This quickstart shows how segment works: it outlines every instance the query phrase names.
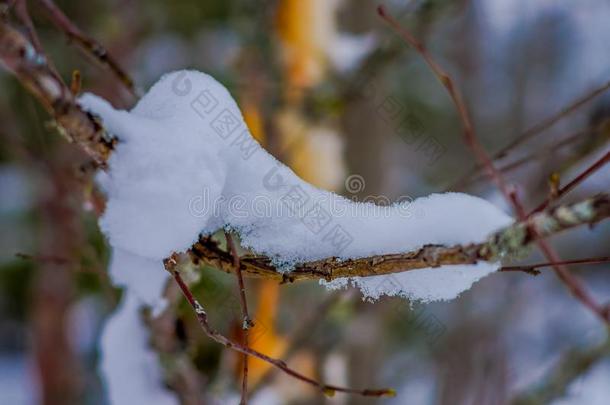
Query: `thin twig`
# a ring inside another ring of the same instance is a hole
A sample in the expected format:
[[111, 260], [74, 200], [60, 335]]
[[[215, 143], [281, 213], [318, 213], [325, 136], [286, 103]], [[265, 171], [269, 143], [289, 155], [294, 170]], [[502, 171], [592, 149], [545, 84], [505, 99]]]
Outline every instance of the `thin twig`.
[[[286, 361], [290, 360], [294, 354], [306, 344], [310, 338], [313, 332], [334, 305], [341, 300], [348, 300], [355, 296], [355, 290], [351, 289], [350, 290], [336, 291], [326, 296], [324, 300], [312, 309], [309, 314], [305, 316], [303, 320], [299, 321], [299, 325], [285, 338], [289, 346], [283, 351], [282, 358]], [[270, 368], [265, 372], [252, 389], [253, 393], [265, 386], [275, 374], [275, 369]]]
[[[543, 150], [536, 151], [521, 158], [498, 168], [501, 173], [506, 174], [526, 164], [530, 163], [536, 159], [541, 158], [548, 157], [551, 152], [555, 152], [580, 140], [585, 136], [598, 132], [589, 128], [585, 128], [574, 132], [557, 142], [549, 146], [545, 146]], [[484, 174], [479, 174], [466, 181], [464, 187], [482, 180], [486, 177]]]
[[[559, 112], [547, 118], [541, 122], [533, 126], [518, 136], [510, 143], [492, 156], [494, 161], [505, 157], [507, 154], [518, 146], [542, 133], [560, 120], [578, 109], [605, 92], [610, 88], [610, 81], [609, 81], [578, 98], [569, 105], [560, 110]], [[483, 168], [481, 165], [477, 165], [458, 180], [452, 188], [457, 190], [464, 186], [469, 180]]]
[[[526, 220], [525, 211], [519, 200], [514, 188], [509, 189], [504, 180], [503, 176], [495, 167], [492, 160], [479, 142], [477, 138], [465, 104], [460, 93], [453, 84], [452, 80], [432, 58], [423, 45], [419, 42], [391, 16], [387, 14], [383, 6], [378, 6], [378, 13], [402, 38], [406, 43], [414, 47], [427, 63], [434, 74], [447, 90], [457, 109], [463, 124], [466, 144], [470, 147], [480, 164], [502, 193], [507, 201], [511, 203], [520, 221]], [[568, 288], [584, 305], [588, 307], [606, 323], [610, 322], [610, 315], [600, 305], [596, 303], [578, 278], [570, 273], [566, 266], [555, 265], [554, 268], [559, 278]], [[539, 238], [535, 229], [532, 235], [538, 245], [548, 259], [554, 263], [560, 261], [558, 256], [546, 241]]]
[[278, 368], [287, 374], [305, 383], [317, 388], [326, 395], [332, 396], [336, 392], [340, 392], [374, 397], [395, 396], [395, 391], [391, 389], [368, 389], [360, 390], [321, 383], [290, 368], [283, 361], [276, 359], [232, 341], [212, 328], [209, 324], [207, 314], [182, 278], [177, 268], [179, 259], [176, 254], [171, 257], [164, 260], [165, 267], [172, 275], [184, 296], [194, 310], [201, 327], [208, 337], [228, 348], [247, 355], [253, 356]]
[[[565, 186], [558, 189], [553, 199], [555, 200], [560, 198], [597, 171], [610, 161], [610, 151], [609, 151], [590, 166], [577, 176]], [[551, 198], [547, 198], [538, 206], [527, 215], [530, 216], [543, 210], [547, 208], [551, 202]]]
[[[556, 275], [564, 284], [576, 299], [578, 299], [584, 306], [588, 308], [605, 323], [610, 323], [610, 313], [601, 305], [597, 303], [584, 284], [578, 277], [571, 273], [565, 265], [560, 264], [561, 260], [559, 256], [546, 240], [538, 238], [539, 229], [533, 229], [533, 236], [537, 238], [537, 244], [544, 255], [552, 264]], [[517, 208], [518, 215], [521, 220], [526, 222], [532, 218], [525, 215], [525, 211], [516, 194], [513, 192], [511, 201]], [[570, 222], [570, 218], [565, 217], [565, 211], [562, 215], [564, 221]], [[559, 207], [555, 212], [560, 213], [561, 209]]]
[[63, 12], [52, 0], [38, 0], [42, 5], [53, 24], [67, 36], [69, 40], [74, 40], [86, 54], [91, 56], [102, 65], [108, 68], [128, 90], [131, 94], [135, 95], [134, 82], [128, 74], [101, 44], [94, 39], [85, 35]]
[[400, 24], [395, 18], [388, 14], [383, 6], [379, 6], [377, 10], [382, 19], [387, 22], [390, 26], [406, 43], [414, 48], [422, 57], [428, 65], [435, 76], [446, 89], [456, 108], [464, 128], [464, 137], [467, 144], [473, 152], [476, 158], [496, 184], [505, 197], [509, 199], [510, 190], [503, 178], [496, 168], [485, 150], [480, 144], [477, 138], [474, 127], [460, 91], [454, 84], [451, 78], [434, 60], [423, 45], [404, 28]]
[[[248, 309], [245, 291], [245, 286], [241, 269], [240, 258], [237, 251], [236, 246], [229, 232], [225, 231], [226, 242], [232, 257], [238, 284], [242, 317], [243, 346], [248, 347], [249, 330], [253, 325], [250, 319]], [[248, 380], [248, 355], [244, 353], [243, 361], [242, 390], [240, 404], [245, 405], [247, 402]]]
[[602, 257], [598, 257], [581, 259], [564, 260], [553, 263], [551, 262], [543, 262], [529, 265], [513, 266], [506, 266], [502, 267], [497, 271], [505, 272], [516, 271], [520, 271], [536, 275], [540, 273], [539, 268], [547, 267], [551, 267], [555, 265], [587, 264], [595, 264], [606, 263], [610, 262], [610, 256], [606, 256]]
[[104, 165], [115, 145], [116, 139], [106, 132], [99, 119], [83, 110], [77, 103], [70, 90], [56, 74], [43, 55], [38, 53], [28, 39], [5, 22], [0, 19], [0, 60], [7, 69], [15, 74], [24, 87], [30, 91], [54, 118], [62, 134], [85, 150], [98, 164]]

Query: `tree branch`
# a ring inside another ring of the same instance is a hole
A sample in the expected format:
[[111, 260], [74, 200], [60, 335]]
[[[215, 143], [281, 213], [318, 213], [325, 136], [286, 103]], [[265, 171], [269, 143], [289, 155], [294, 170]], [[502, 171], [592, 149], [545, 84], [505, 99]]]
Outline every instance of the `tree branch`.
[[[249, 328], [254, 325], [250, 319], [245, 292], [246, 292], [242, 274], [240, 270], [240, 258], [238, 254], [236, 246], [229, 232], [225, 230], [225, 235], [227, 247], [233, 259], [233, 265], [236, 270], [235, 273], [237, 277], [242, 317], [243, 345], [248, 348], [249, 336]], [[248, 387], [248, 355], [244, 354], [243, 358], [242, 381], [240, 405], [244, 405], [247, 403]]]
[[610, 161], [610, 151], [605, 154], [566, 185], [558, 190], [555, 194], [553, 199], [549, 198], [546, 199], [528, 215], [532, 215], [543, 210], [554, 200], [558, 199], [569, 192], [579, 184], [585, 180], [600, 169]]
[[[426, 245], [416, 251], [343, 260], [334, 257], [297, 265], [291, 272], [285, 273], [277, 271], [270, 258], [261, 256], [243, 256], [240, 260], [240, 270], [245, 276], [260, 278], [273, 279], [283, 283], [306, 280], [324, 279], [328, 281], [346, 277], [364, 277], [382, 275], [426, 268], [435, 268], [445, 265], [472, 264], [482, 261], [497, 261], [503, 258], [519, 257], [532, 242], [580, 225], [591, 225], [610, 217], [610, 197], [602, 194], [573, 204], [560, 206], [554, 209], [533, 215], [528, 219], [501, 230], [489, 237], [486, 242], [464, 246], [459, 245], [449, 247], [437, 245]], [[207, 264], [229, 273], [235, 272], [232, 255], [220, 248], [211, 238], [202, 238], [188, 252], [194, 262]]]
[[534, 275], [538, 275], [540, 273], [539, 268], [547, 267], [551, 267], [557, 265], [585, 264], [597, 264], [606, 263], [610, 262], [610, 256], [605, 256], [603, 257], [596, 257], [581, 259], [565, 260], [553, 263], [554, 262], [547, 262], [537, 263], [529, 265], [513, 266], [504, 266], [498, 270], [500, 271], [507, 272], [515, 271], [519, 271], [529, 273]]
[[230, 340], [215, 330], [209, 325], [207, 315], [204, 309], [198, 301], [193, 295], [188, 286], [182, 278], [179, 272], [179, 256], [175, 254], [171, 257], [163, 261], [166, 269], [174, 278], [188, 302], [194, 310], [201, 327], [208, 337], [228, 348], [244, 354], [252, 356], [270, 364], [298, 380], [317, 388], [327, 396], [333, 396], [335, 392], [340, 392], [374, 397], [395, 396], [395, 391], [391, 389], [367, 389], [361, 390], [336, 386], [322, 383], [297, 372], [289, 367], [282, 361], [268, 356], [255, 350], [241, 345]]
[[34, 46], [19, 32], [11, 27], [4, 21], [0, 20], [0, 62], [10, 71], [15, 74], [18, 80], [32, 93], [55, 120], [59, 131], [69, 140], [77, 144], [99, 164], [104, 165], [114, 147], [116, 140], [102, 126], [99, 120], [93, 115], [83, 110], [76, 102], [70, 90], [54, 72], [47, 62], [45, 56], [37, 52]]
[[67, 36], [68, 39], [76, 42], [84, 54], [91, 56], [103, 66], [108, 68], [130, 92], [131, 94], [135, 95], [134, 82], [126, 72], [101, 44], [94, 39], [85, 35], [63, 12], [52, 0], [38, 0], [42, 5], [52, 23]]
[[[610, 89], [610, 80], [578, 98], [555, 114], [536, 124], [518, 136], [507, 145], [493, 155], [492, 158], [495, 161], [504, 158], [515, 148], [525, 142], [539, 135], [559, 121], [588, 103]], [[485, 167], [479, 164], [470, 170], [454, 183], [452, 189], [456, 190], [461, 188], [476, 174]]]
[[[418, 41], [405, 29], [400, 25], [398, 21], [386, 12], [384, 6], [378, 6], [378, 13], [408, 45], [413, 46], [424, 59], [438, 80], [443, 84], [454, 103], [463, 124], [465, 141], [481, 164], [488, 176], [497, 186], [505, 198], [513, 207], [518, 219], [523, 222], [528, 216], [518, 198], [516, 189], [508, 187], [501, 172], [496, 169], [493, 161], [478, 140], [460, 91], [455, 87], [451, 78], [432, 58], [423, 45]], [[581, 281], [569, 272], [565, 266], [555, 264], [554, 268], [561, 281], [565, 284], [575, 297], [599, 316], [606, 323], [610, 322], [610, 316], [590, 295]], [[560, 261], [559, 257], [547, 242], [539, 238], [538, 244], [545, 256], [553, 263]]]

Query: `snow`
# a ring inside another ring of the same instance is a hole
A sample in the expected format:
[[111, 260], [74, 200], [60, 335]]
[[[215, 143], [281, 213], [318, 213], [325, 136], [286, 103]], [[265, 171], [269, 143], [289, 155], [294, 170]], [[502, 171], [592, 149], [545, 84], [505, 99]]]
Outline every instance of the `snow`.
[[[160, 377], [152, 354], [146, 347], [146, 337], [136, 310], [142, 305], [148, 305], [157, 311], [163, 308], [162, 291], [168, 276], [162, 266], [162, 259], [173, 253], [186, 250], [202, 235], [212, 234], [223, 227], [238, 232], [243, 246], [272, 258], [282, 271], [290, 271], [297, 263], [332, 257], [343, 259], [409, 251], [431, 244], [452, 245], [483, 241], [490, 233], [511, 223], [512, 219], [493, 205], [480, 198], [458, 193], [435, 194], [412, 201], [398, 202], [391, 206], [377, 206], [371, 203], [357, 203], [306, 183], [262, 148], [251, 135], [233, 98], [225, 88], [210, 76], [194, 71], [178, 71], [162, 77], [130, 112], [115, 109], [106, 101], [92, 94], [84, 94], [79, 101], [83, 108], [101, 117], [105, 127], [121, 140], [108, 162], [108, 171], [100, 174], [98, 180], [107, 195], [107, 208], [99, 223], [114, 250], [110, 273], [115, 284], [126, 288], [126, 300], [108, 324], [103, 337], [103, 371], [113, 403], [129, 402], [135, 391], [172, 400], [158, 390]], [[373, 299], [385, 294], [426, 301], [452, 299], [482, 277], [498, 268], [498, 263], [480, 263], [468, 266], [447, 266], [437, 269], [417, 270], [385, 277], [341, 279], [328, 284], [329, 288], [341, 288], [350, 282], [360, 287], [366, 297]], [[134, 382], [134, 376], [141, 373], [143, 380]]]
[[101, 368], [102, 376], [106, 384], [110, 403], [119, 405], [133, 404], [173, 405], [179, 403], [174, 395], [163, 387], [162, 373], [155, 354], [149, 347], [148, 334], [139, 313], [141, 305], [140, 300], [133, 294], [127, 291], [126, 296], [113, 316], [107, 321], [101, 339]]
[[[87, 94], [79, 100], [85, 108], [101, 116], [106, 127], [122, 140], [110, 159], [108, 173], [101, 176], [100, 180], [108, 196], [108, 205], [100, 224], [112, 246], [130, 254], [158, 261], [176, 251], [183, 251], [192, 245], [200, 234], [210, 234], [223, 227], [239, 232], [242, 244], [258, 253], [268, 255], [287, 272], [297, 263], [335, 256], [344, 259], [414, 250], [426, 244], [452, 245], [482, 241], [492, 232], [511, 223], [511, 218], [485, 200], [459, 193], [436, 194], [386, 207], [377, 206], [371, 203], [357, 203], [306, 183], [264, 150], [251, 136], [235, 102], [227, 90], [209, 75], [193, 71], [179, 71], [164, 76], [130, 112], [115, 110], [103, 99]], [[376, 297], [385, 292], [425, 300], [453, 298], [481, 277], [496, 269], [496, 264], [481, 263], [475, 266], [454, 266], [438, 269], [413, 271], [395, 276], [401, 289], [388, 291], [373, 288], [380, 282], [379, 278], [353, 280], [368, 296]], [[346, 281], [341, 280], [330, 284], [335, 288]]]
[[161, 297], [169, 275], [165, 270], [161, 261], [139, 256], [131, 253], [120, 248], [114, 248], [110, 264], [109, 271], [112, 281], [116, 286], [127, 288], [142, 303], [152, 308], [154, 314], [161, 312], [165, 305], [165, 300]]

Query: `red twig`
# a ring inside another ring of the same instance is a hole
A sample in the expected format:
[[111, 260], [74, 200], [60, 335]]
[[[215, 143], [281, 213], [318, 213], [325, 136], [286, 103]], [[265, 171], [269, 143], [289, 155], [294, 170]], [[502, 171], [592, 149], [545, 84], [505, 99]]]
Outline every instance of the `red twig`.
[[460, 91], [454, 84], [449, 75], [435, 62], [422, 44], [405, 29], [401, 26], [395, 18], [388, 14], [383, 6], [378, 6], [378, 13], [406, 43], [414, 48], [423, 58], [437, 78], [446, 89], [452, 100], [458, 112], [464, 128], [464, 137], [467, 144], [475, 155], [480, 164], [485, 168], [487, 173], [493, 180], [508, 200], [510, 191], [503, 178], [496, 168], [485, 150], [480, 144], [476, 136], [475, 130]]
[[[440, 82], [444, 85], [452, 99], [460, 115], [464, 128], [465, 141], [472, 150], [479, 163], [485, 168], [488, 175], [496, 184], [507, 200], [512, 204], [517, 216], [521, 221], [526, 218], [525, 210], [520, 202], [514, 189], [509, 189], [504, 180], [502, 175], [494, 166], [493, 162], [478, 141], [467, 110], [460, 93], [455, 87], [451, 79], [444, 71], [431, 57], [423, 46], [391, 16], [387, 14], [383, 6], [378, 6], [378, 13], [406, 43], [415, 48], [424, 59]], [[599, 305], [594, 301], [578, 278], [571, 274], [565, 266], [557, 264], [560, 260], [555, 252], [546, 241], [536, 238], [538, 246], [553, 265], [558, 276], [568, 288], [583, 304], [589, 308], [605, 322], [610, 322], [610, 315]], [[564, 111], [558, 119], [587, 101], [588, 99], [579, 102]]]
[[[245, 292], [245, 286], [241, 269], [240, 259], [234, 242], [231, 236], [228, 232], [225, 232], [225, 238], [233, 260], [233, 264], [238, 282], [242, 319], [243, 345], [248, 348], [249, 328], [253, 325], [251, 320], [250, 320]], [[241, 396], [240, 405], [245, 405], [247, 402], [248, 380], [248, 355], [244, 354], [243, 359], [242, 389]]]
[[543, 262], [529, 265], [515, 266], [505, 266], [500, 268], [499, 271], [503, 272], [520, 271], [535, 274], [539, 274], [538, 268], [549, 267], [556, 265], [586, 264], [597, 264], [610, 262], [610, 256], [606, 256], [604, 257], [600, 257], [581, 259], [566, 260], [560, 261], [554, 263], [550, 262]]
[[[602, 85], [596, 88], [575, 100], [569, 105], [565, 107], [557, 113], [547, 118], [524, 132], [503, 148], [492, 156], [493, 160], [501, 159], [518, 146], [540, 134], [568, 115], [577, 110], [595, 98], [602, 94], [610, 88], [610, 80]], [[467, 183], [469, 179], [479, 171], [483, 166], [477, 165], [460, 179], [455, 184], [452, 188], [458, 189]]]
[[[542, 150], [537, 151], [498, 168], [501, 173], [506, 174], [516, 169], [533, 161], [538, 158], [548, 157], [550, 152], [557, 151], [580, 140], [591, 133], [595, 133], [598, 131], [587, 128], [583, 130], [576, 131], [567, 136], [563, 139], [551, 145], [546, 147]], [[464, 186], [481, 180], [486, 176], [480, 175], [466, 182]]]
[[516, 147], [528, 140], [533, 138], [552, 126], [557, 122], [586, 104], [609, 89], [610, 89], [610, 80], [601, 86], [580, 97], [554, 115], [533, 126], [517, 137], [509, 144], [493, 155], [494, 160], [502, 158]]
[[[566, 185], [558, 189], [555, 195], [553, 200], [561, 198], [564, 195], [569, 192], [579, 184], [597, 171], [610, 161], [610, 151], [609, 151], [580, 174]], [[548, 207], [552, 200], [548, 198], [528, 214], [528, 217], [534, 214], [542, 211]]]
[[317, 388], [326, 395], [332, 395], [336, 392], [340, 392], [374, 397], [395, 396], [395, 391], [391, 389], [367, 389], [361, 390], [343, 387], [321, 383], [298, 372], [288, 367], [285, 362], [271, 357], [250, 348], [241, 345], [232, 341], [212, 328], [209, 324], [207, 314], [204, 309], [194, 296], [189, 288], [175, 268], [178, 264], [176, 255], [164, 260], [165, 267], [172, 275], [184, 296], [194, 310], [201, 326], [206, 335], [215, 341], [230, 349], [234, 350], [243, 354], [255, 357], [281, 370], [285, 373], [305, 383]]
[[[599, 304], [595, 301], [579, 278], [572, 274], [566, 266], [561, 263], [561, 259], [545, 239], [538, 238], [534, 235], [537, 244], [545, 256], [551, 263], [558, 277], [566, 286], [573, 296], [577, 298], [584, 305], [600, 318], [604, 323], [610, 323], [610, 314]], [[510, 195], [510, 201], [516, 209], [519, 219], [522, 221], [526, 219], [525, 211], [517, 196], [516, 191], [512, 191]]]

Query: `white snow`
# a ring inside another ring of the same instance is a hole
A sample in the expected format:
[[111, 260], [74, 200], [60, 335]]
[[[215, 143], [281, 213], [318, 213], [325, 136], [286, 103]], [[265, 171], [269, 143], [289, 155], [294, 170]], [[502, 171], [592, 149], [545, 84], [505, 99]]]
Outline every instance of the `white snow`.
[[[157, 311], [163, 308], [162, 291], [168, 277], [160, 261], [172, 253], [186, 250], [203, 234], [210, 234], [224, 227], [239, 232], [243, 246], [270, 257], [286, 272], [298, 263], [335, 256], [344, 259], [414, 250], [426, 244], [454, 245], [481, 241], [492, 232], [511, 223], [511, 218], [485, 200], [459, 193], [434, 194], [411, 202], [405, 201], [386, 207], [354, 202], [306, 183], [264, 150], [252, 137], [233, 98], [223, 86], [208, 75], [193, 71], [179, 71], [163, 76], [130, 112], [115, 109], [103, 99], [91, 94], [83, 95], [79, 101], [84, 108], [100, 116], [106, 128], [121, 140], [108, 162], [109, 170], [99, 175], [99, 182], [107, 195], [107, 208], [99, 223], [114, 250], [110, 273], [114, 283], [126, 288], [126, 299], [106, 327], [102, 340], [103, 355], [102, 370], [113, 403], [128, 403], [132, 398], [153, 397], [160, 403], [174, 403], [176, 399], [160, 388], [161, 374], [152, 352], [147, 347], [147, 337], [138, 315], [138, 308], [145, 304]], [[498, 268], [496, 263], [481, 263], [471, 266], [448, 266], [438, 269], [417, 270], [385, 277], [354, 278], [350, 281], [360, 287], [366, 297], [373, 299], [385, 294], [426, 301], [452, 299], [482, 277]], [[330, 282], [329, 288], [339, 288], [349, 284], [347, 279]]]
[[161, 261], [143, 257], [115, 247], [112, 252], [112, 256], [109, 268], [109, 273], [114, 284], [119, 287], [123, 287], [129, 290], [141, 303], [151, 307], [154, 313], [158, 313], [164, 308], [165, 300], [161, 297], [169, 275], [165, 270]]
[[120, 306], [105, 325], [101, 340], [101, 368], [102, 376], [106, 384], [110, 403], [119, 405], [136, 404], [172, 405], [179, 403], [173, 394], [163, 387], [162, 373], [157, 361], [156, 353], [149, 348], [148, 333], [139, 314], [141, 302], [128, 290]]
[[[85, 108], [101, 116], [106, 127], [122, 140], [110, 159], [108, 173], [100, 177], [108, 196], [107, 210], [100, 222], [113, 247], [131, 254], [158, 261], [176, 251], [184, 251], [196, 241], [200, 233], [210, 234], [225, 226], [239, 232], [243, 245], [258, 253], [268, 255], [288, 270], [297, 263], [335, 256], [343, 259], [414, 250], [428, 243], [449, 245], [481, 241], [492, 232], [511, 223], [512, 219], [490, 203], [472, 196], [456, 193], [437, 194], [384, 208], [370, 203], [357, 203], [305, 183], [290, 170], [270, 155], [252, 138], [232, 97], [222, 85], [208, 75], [193, 71], [179, 71], [164, 76], [130, 112], [115, 110], [104, 100], [88, 93], [79, 100]], [[495, 264], [482, 263], [475, 266], [453, 266], [440, 269], [413, 271], [393, 277], [398, 280], [399, 289], [386, 290], [375, 288], [380, 278], [353, 281], [369, 296], [376, 297], [383, 293], [398, 294], [421, 300], [452, 299], [481, 277], [497, 268]], [[334, 287], [346, 281], [336, 281]]]

